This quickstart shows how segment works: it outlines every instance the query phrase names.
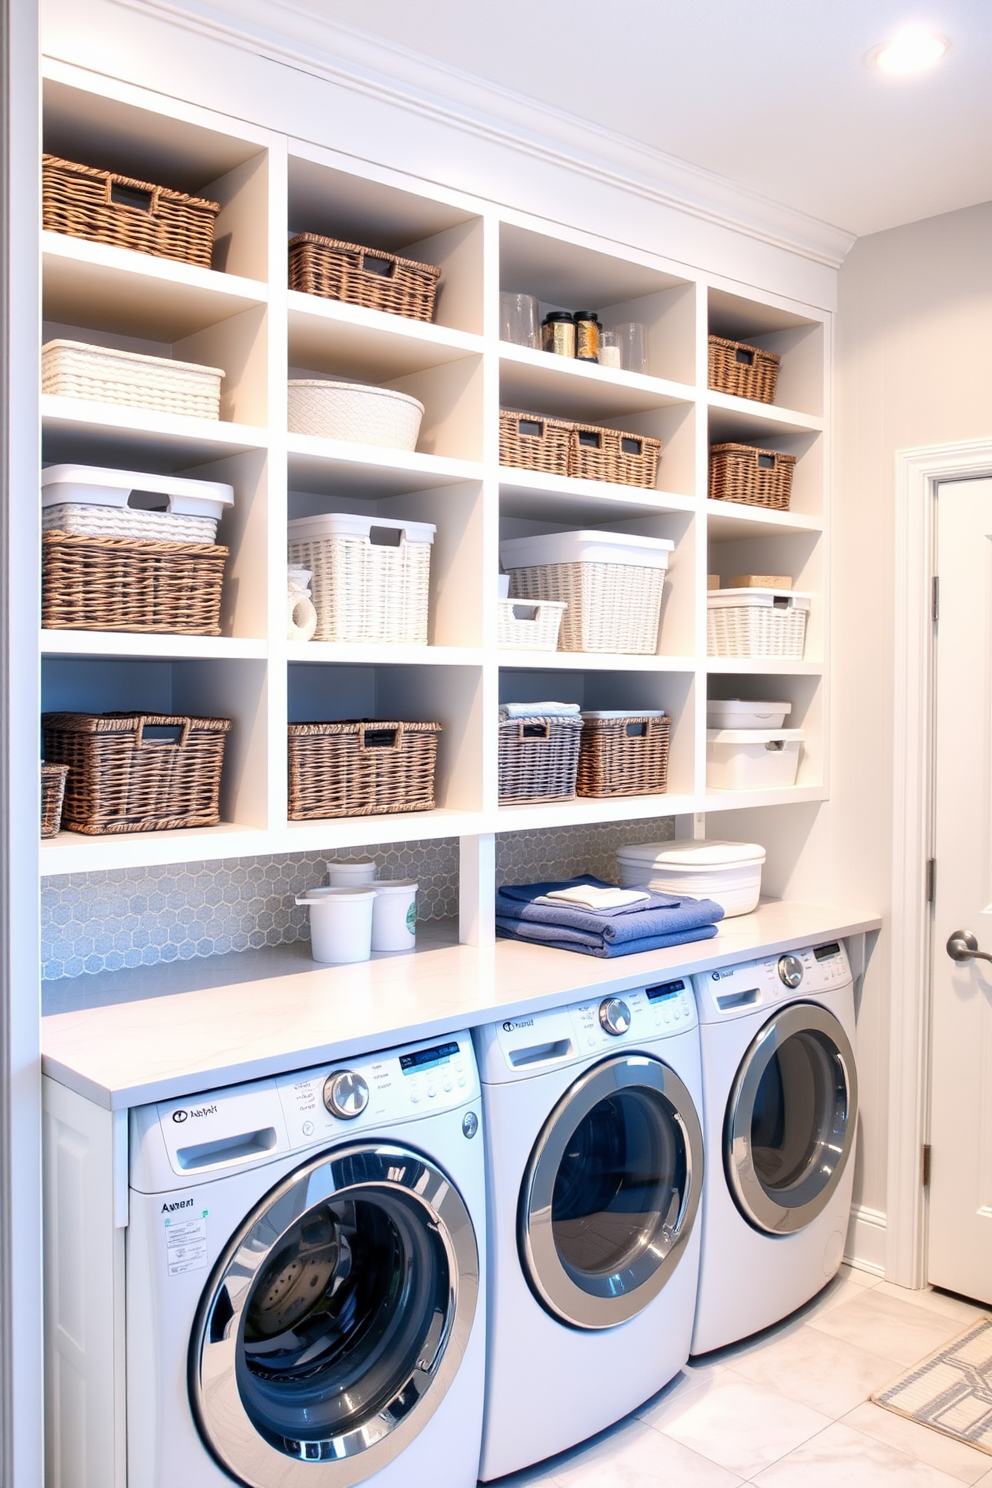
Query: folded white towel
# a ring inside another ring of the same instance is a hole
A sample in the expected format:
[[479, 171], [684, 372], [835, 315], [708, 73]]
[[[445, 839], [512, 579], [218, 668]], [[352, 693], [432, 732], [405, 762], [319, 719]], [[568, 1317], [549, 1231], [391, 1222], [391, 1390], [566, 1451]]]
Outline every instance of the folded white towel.
[[500, 718], [519, 718], [553, 716], [579, 716], [580, 708], [578, 704], [550, 701], [531, 703], [505, 703], [500, 705]]
[[566, 889], [552, 890], [532, 902], [539, 903], [563, 904], [592, 911], [618, 908], [650, 899], [650, 894], [644, 891], [589, 885], [577, 885]]

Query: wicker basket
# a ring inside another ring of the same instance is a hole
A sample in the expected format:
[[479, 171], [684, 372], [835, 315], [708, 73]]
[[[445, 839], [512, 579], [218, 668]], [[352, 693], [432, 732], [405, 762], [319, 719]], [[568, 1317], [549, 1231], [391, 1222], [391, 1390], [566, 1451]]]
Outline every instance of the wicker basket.
[[222, 369], [66, 340], [53, 340], [42, 347], [42, 394], [117, 404], [198, 418], [217, 420], [220, 415], [220, 383], [225, 374]]
[[499, 804], [526, 801], [550, 801], [574, 798], [580, 739], [583, 727], [583, 719], [576, 717], [547, 716], [499, 720]]
[[649, 488], [656, 486], [662, 443], [660, 439], [593, 425], [574, 424], [568, 473], [574, 477]]
[[723, 443], [710, 447], [710, 499], [736, 502], [784, 511], [789, 509], [796, 456], [737, 443]]
[[501, 409], [499, 452], [501, 465], [567, 476], [570, 470], [572, 441], [574, 425], [569, 422], [541, 415]]
[[708, 381], [709, 389], [765, 403], [773, 403], [780, 360], [779, 355], [751, 345], [717, 336], [709, 335]]
[[433, 320], [440, 268], [374, 249], [305, 232], [291, 239], [289, 245], [289, 289], [428, 322]]
[[803, 658], [810, 596], [764, 590], [723, 590], [708, 596], [707, 621], [707, 647], [709, 655], [728, 658], [777, 657], [799, 660]]
[[[435, 528], [430, 524], [410, 523], [342, 514], [328, 514], [322, 517], [294, 521], [289, 524], [288, 562], [312, 573], [312, 596], [318, 619], [314, 638], [320, 641], [411, 644], [426, 645], [428, 638], [428, 614], [431, 549]], [[398, 544], [380, 542], [378, 537], [396, 533]]]
[[576, 785], [577, 795], [604, 798], [664, 793], [667, 789], [670, 730], [669, 716], [653, 714], [612, 716], [584, 713]]
[[600, 652], [630, 654], [651, 654], [656, 653], [665, 575], [665, 570], [618, 563], [569, 562], [545, 564], [511, 570], [511, 586], [514, 598], [541, 601], [552, 599], [567, 604], [559, 635], [559, 650], [570, 652]]
[[568, 607], [565, 602], [545, 601], [532, 602], [513, 599], [500, 599], [498, 603], [497, 642], [501, 648], [512, 649], [556, 651], [562, 615]]
[[361, 720], [330, 723], [301, 723], [288, 726], [289, 820], [305, 820], [429, 810], [434, 809], [434, 783], [440, 723]]
[[315, 379], [294, 379], [289, 381], [287, 413], [289, 432], [312, 437], [334, 439], [408, 451], [415, 451], [425, 408], [416, 398], [392, 389]]
[[94, 537], [109, 537], [177, 543], [213, 544], [216, 539], [217, 519], [175, 514], [166, 512], [68, 502], [57, 506], [44, 507], [42, 513], [42, 532], [59, 531], [73, 536]]
[[42, 536], [42, 622], [43, 628], [216, 636], [221, 634], [220, 619], [224, 567], [230, 550], [223, 546], [69, 534], [51, 530]]
[[124, 713], [99, 715], [54, 713], [42, 717], [44, 748], [49, 763], [69, 765], [62, 822], [67, 830], [95, 835], [213, 826], [220, 822], [219, 793], [226, 740], [232, 724], [228, 719]]
[[156, 185], [45, 154], [42, 169], [43, 229], [210, 269], [215, 219], [221, 208], [218, 203]]
[[67, 765], [42, 763], [40, 768], [41, 772], [41, 813], [40, 834], [42, 838], [50, 838], [56, 836], [60, 830], [62, 810], [66, 780], [69, 770]]

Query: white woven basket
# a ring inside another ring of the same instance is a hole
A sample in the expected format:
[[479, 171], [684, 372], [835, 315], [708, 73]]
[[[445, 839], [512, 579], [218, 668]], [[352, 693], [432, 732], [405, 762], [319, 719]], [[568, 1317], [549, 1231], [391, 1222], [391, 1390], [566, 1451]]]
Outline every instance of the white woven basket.
[[555, 651], [557, 647], [559, 630], [563, 614], [568, 607], [566, 603], [551, 601], [532, 601], [509, 599], [499, 599], [497, 635], [499, 647], [510, 649]]
[[707, 649], [709, 655], [730, 658], [778, 657], [799, 660], [803, 658], [808, 614], [808, 596], [786, 595], [777, 603], [761, 602], [757, 597], [762, 591], [744, 592], [739, 604], [714, 603], [714, 594], [709, 595], [707, 615]]
[[206, 419], [218, 420], [220, 416], [220, 383], [225, 374], [223, 369], [66, 340], [54, 340], [42, 347], [42, 393], [46, 394], [118, 404]]
[[[314, 640], [341, 642], [427, 644], [430, 559], [434, 528], [429, 524], [400, 522], [331, 513], [325, 517], [289, 523], [288, 562], [312, 571], [312, 595], [318, 618]], [[373, 540], [382, 529], [399, 532], [399, 544], [382, 544]], [[328, 529], [323, 535], [315, 531], [322, 523]]]
[[293, 433], [411, 451], [415, 450], [425, 406], [412, 396], [390, 389], [323, 380], [290, 380], [288, 386], [288, 429]]
[[216, 519], [136, 509], [71, 503], [44, 507], [42, 514], [43, 531], [59, 530], [71, 535], [119, 537], [147, 540], [215, 544], [218, 523]]
[[568, 652], [599, 652], [633, 654], [655, 654], [657, 647], [665, 570], [628, 564], [587, 562], [551, 563], [510, 570], [512, 596], [519, 599], [560, 601], [568, 605], [561, 622], [558, 649]]

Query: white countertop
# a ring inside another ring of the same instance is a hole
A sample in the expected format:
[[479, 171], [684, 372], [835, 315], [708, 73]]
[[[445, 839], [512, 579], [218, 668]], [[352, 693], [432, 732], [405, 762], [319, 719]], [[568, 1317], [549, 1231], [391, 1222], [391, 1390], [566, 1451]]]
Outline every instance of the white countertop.
[[[217, 1087], [389, 1047], [640, 985], [646, 981], [706, 970], [815, 942], [861, 934], [879, 928], [879, 918], [836, 907], [768, 900], [752, 914], [727, 920], [714, 939], [606, 960], [503, 939], [487, 949], [447, 943], [420, 931], [417, 951], [349, 966], [325, 967], [296, 958], [270, 975], [166, 995], [156, 995], [47, 1016], [42, 1024], [43, 1072], [103, 1107], [114, 1110], [204, 1092]], [[227, 957], [231, 975], [238, 976], [237, 957]], [[126, 973], [138, 987], [141, 971]]]

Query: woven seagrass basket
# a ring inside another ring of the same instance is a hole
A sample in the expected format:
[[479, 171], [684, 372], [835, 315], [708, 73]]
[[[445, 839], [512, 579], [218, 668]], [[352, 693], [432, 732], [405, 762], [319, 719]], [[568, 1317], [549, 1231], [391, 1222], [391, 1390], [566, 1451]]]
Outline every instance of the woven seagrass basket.
[[500, 409], [500, 424], [499, 458], [502, 465], [566, 476], [570, 473], [572, 440], [574, 425], [570, 422], [541, 415]]
[[708, 386], [713, 390], [766, 403], [773, 403], [780, 361], [780, 356], [764, 349], [718, 336], [709, 335]]
[[499, 804], [527, 801], [550, 801], [575, 798], [576, 775], [583, 722], [576, 716], [548, 716], [501, 719], [499, 726]]
[[224, 569], [230, 550], [220, 545], [70, 534], [55, 529], [42, 534], [42, 626], [47, 629], [72, 629], [215, 636], [221, 634], [220, 622]]
[[43, 229], [210, 269], [215, 219], [220, 210], [220, 204], [147, 182], [44, 154], [42, 172]]
[[62, 810], [68, 767], [64, 765], [41, 763], [41, 811], [40, 834], [43, 839], [56, 836], [60, 830]]
[[289, 289], [428, 322], [433, 320], [440, 268], [375, 249], [304, 232], [291, 239], [289, 245]]
[[579, 755], [576, 788], [577, 795], [598, 798], [623, 797], [666, 792], [667, 786], [670, 732], [670, 719], [666, 716], [632, 714], [623, 717], [601, 718], [584, 715]]
[[789, 509], [793, 474], [797, 457], [780, 452], [769, 451], [739, 443], [723, 443], [710, 447], [710, 499], [735, 502], [784, 511]]
[[568, 474], [574, 477], [651, 488], [656, 485], [662, 444], [660, 439], [594, 425], [574, 424]]
[[232, 725], [228, 719], [129, 713], [88, 714], [52, 713], [42, 716], [44, 750], [48, 763], [69, 765], [63, 812], [63, 826], [69, 830], [94, 835], [181, 829], [219, 824], [219, 791], [227, 735]]
[[430, 810], [434, 809], [434, 782], [440, 724], [435, 722], [359, 721], [301, 723], [288, 725], [289, 820], [304, 820]]

